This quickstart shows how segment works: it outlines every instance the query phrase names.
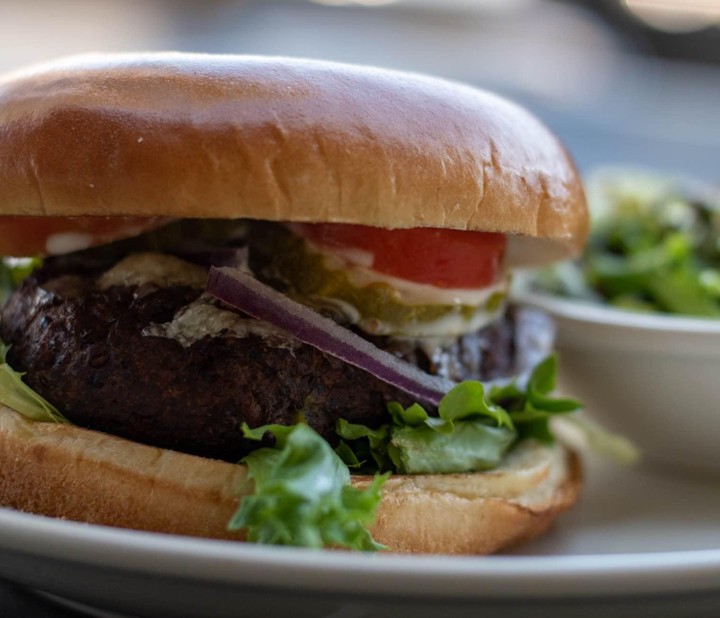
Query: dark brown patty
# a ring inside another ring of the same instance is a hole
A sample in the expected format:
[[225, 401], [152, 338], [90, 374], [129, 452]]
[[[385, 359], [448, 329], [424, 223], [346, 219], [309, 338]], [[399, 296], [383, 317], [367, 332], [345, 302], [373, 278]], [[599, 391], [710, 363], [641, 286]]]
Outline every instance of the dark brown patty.
[[[337, 418], [375, 426], [387, 421], [386, 402], [413, 403], [405, 394], [362, 371], [301, 343], [291, 349], [267, 346], [259, 336], [206, 338], [186, 347], [171, 339], [141, 335], [147, 325], [171, 321], [176, 311], [199, 296], [202, 291], [188, 287], [150, 288], [113, 287], [104, 292], [95, 287], [93, 276], [67, 274], [47, 280], [42, 271], [24, 282], [3, 308], [0, 319], [0, 337], [9, 345], [8, 362], [17, 370], [27, 372], [24, 381], [53, 404], [74, 424], [153, 445], [231, 461], [238, 460], [255, 445], [242, 439], [240, 426], [245, 421], [252, 427], [268, 423], [295, 424], [301, 417], [332, 442]], [[454, 379], [482, 379], [513, 374], [516, 357], [514, 317], [507, 316], [481, 331], [461, 338], [445, 352]], [[371, 338], [374, 342], [432, 373], [439, 371], [423, 350], [407, 343], [394, 342], [387, 338]]]

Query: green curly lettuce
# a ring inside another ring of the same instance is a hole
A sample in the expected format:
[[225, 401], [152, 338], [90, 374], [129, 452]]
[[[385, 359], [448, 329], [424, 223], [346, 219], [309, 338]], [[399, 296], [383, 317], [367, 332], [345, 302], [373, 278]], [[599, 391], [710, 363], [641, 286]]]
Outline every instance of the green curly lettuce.
[[21, 380], [24, 374], [14, 370], [5, 360], [5, 356], [8, 347], [0, 340], [0, 403], [9, 407], [23, 415], [28, 420], [46, 423], [67, 423], [68, 421], [59, 411], [59, 410], [46, 399], [37, 393]]
[[60, 413], [58, 409], [22, 381], [22, 373], [17, 372], [4, 361], [4, 350], [3, 352], [3, 361], [0, 365], [0, 403], [13, 409], [30, 420], [39, 422], [68, 423], [67, 419]]
[[377, 470], [404, 473], [456, 473], [480, 471], [496, 467], [508, 451], [519, 439], [533, 438], [545, 443], [554, 441], [548, 424], [554, 415], [576, 411], [582, 406], [573, 400], [550, 396], [555, 384], [557, 366], [556, 357], [550, 356], [536, 367], [524, 385], [517, 381], [488, 387], [477, 381], [463, 381], [446, 394], [440, 403], [437, 417], [431, 416], [417, 403], [405, 408], [394, 401], [387, 406], [392, 421], [375, 429], [340, 419], [335, 430], [342, 440], [336, 451], [348, 466], [368, 471]]
[[361, 490], [351, 486], [349, 469], [325, 440], [307, 425], [299, 424], [292, 427], [272, 425], [251, 429], [244, 425], [244, 434], [248, 439], [261, 440], [269, 431], [274, 436], [275, 444], [274, 448], [260, 448], [244, 458], [249, 474], [255, 485], [254, 493], [244, 498], [229, 525], [230, 529], [246, 529], [249, 542], [319, 548], [330, 546], [369, 551], [381, 550], [383, 546], [374, 541], [367, 527], [373, 523], [381, 495], [381, 488], [388, 475], [377, 475], [367, 489]]
[[[36, 392], [22, 380], [24, 374], [16, 371], [6, 362], [6, 354], [8, 347], [0, 340], [0, 403], [12, 408], [30, 420], [41, 422], [68, 423], [67, 419], [55, 407]], [[41, 260], [37, 258], [1, 258], [0, 263], [0, 305], [4, 303], [15, 288], [41, 264]]]
[[14, 289], [41, 264], [41, 258], [2, 258], [0, 261], [0, 305], [4, 304]]

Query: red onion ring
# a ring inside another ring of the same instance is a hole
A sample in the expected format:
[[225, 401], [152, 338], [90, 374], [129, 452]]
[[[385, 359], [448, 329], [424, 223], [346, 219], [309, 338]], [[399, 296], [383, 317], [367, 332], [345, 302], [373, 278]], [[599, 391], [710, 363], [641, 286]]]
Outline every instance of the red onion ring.
[[380, 349], [353, 332], [266, 285], [241, 270], [227, 267], [210, 267], [206, 291], [221, 301], [253, 317], [270, 323], [291, 333], [299, 340], [362, 370], [424, 402], [437, 406], [444, 395], [455, 386], [454, 382], [438, 376], [429, 375], [418, 368]]

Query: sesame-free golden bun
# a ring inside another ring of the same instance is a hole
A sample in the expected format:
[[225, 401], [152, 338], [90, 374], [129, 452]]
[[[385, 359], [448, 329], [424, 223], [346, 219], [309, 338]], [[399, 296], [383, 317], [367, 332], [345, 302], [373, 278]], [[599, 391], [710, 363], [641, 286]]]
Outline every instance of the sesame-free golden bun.
[[0, 209], [2, 215], [211, 217], [364, 224], [387, 228], [433, 227], [506, 233], [527, 237], [541, 262], [578, 253], [586, 237], [588, 222], [584, 195], [576, 169], [561, 143], [543, 124], [519, 106], [476, 88], [421, 75], [317, 61], [266, 57], [157, 53], [153, 54], [79, 56], [18, 72], [0, 79]]

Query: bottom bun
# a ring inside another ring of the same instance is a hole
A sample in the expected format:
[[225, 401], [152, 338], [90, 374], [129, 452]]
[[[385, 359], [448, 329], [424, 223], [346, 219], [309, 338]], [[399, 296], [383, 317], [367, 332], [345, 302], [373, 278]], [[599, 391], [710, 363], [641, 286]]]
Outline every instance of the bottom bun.
[[[253, 490], [245, 467], [135, 443], [120, 438], [67, 425], [32, 422], [0, 404], [0, 504], [23, 511], [96, 524], [183, 535], [243, 540], [242, 532], [229, 532], [226, 526], [242, 497]], [[484, 473], [439, 475], [393, 475], [386, 483], [373, 532], [374, 538], [394, 551], [409, 553], [488, 554], [527, 540], [543, 532], [560, 512], [574, 504], [582, 482], [578, 458], [561, 446], [546, 447], [527, 441], [515, 448], [500, 468]], [[371, 477], [355, 476], [352, 483], [359, 487], [368, 486]]]

